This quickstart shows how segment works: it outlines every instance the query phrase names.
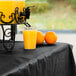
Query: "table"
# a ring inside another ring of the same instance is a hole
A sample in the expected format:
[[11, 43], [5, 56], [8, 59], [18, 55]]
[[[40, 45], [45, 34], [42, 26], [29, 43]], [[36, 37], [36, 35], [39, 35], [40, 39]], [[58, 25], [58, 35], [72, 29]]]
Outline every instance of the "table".
[[37, 49], [36, 50], [24, 51], [24, 46], [23, 42], [17, 41], [14, 49], [12, 54], [4, 54], [3, 52], [4, 48], [2, 47], [2, 43], [0, 43], [0, 76], [74, 76], [75, 70], [75, 64], [72, 52], [72, 45], [64, 43], [60, 43], [58, 42], [53, 45], [48, 45], [45, 43], [42, 45], [37, 46]]

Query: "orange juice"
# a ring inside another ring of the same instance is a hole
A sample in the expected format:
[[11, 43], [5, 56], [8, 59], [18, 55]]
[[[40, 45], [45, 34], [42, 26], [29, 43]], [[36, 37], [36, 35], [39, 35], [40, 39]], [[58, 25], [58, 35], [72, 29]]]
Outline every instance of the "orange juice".
[[[19, 7], [20, 11], [23, 11], [23, 7], [25, 7], [25, 0], [0, 0], [0, 12], [4, 12], [3, 13], [5, 16], [5, 18], [2, 18], [3, 21], [8, 22], [12, 19], [9, 19], [9, 17], [11, 14], [12, 13], [16, 12], [15, 11], [15, 8], [18, 7]], [[2, 24], [1, 21], [0, 24]], [[14, 22], [13, 21], [13, 23], [14, 23]]]
[[37, 35], [37, 31], [35, 30], [24, 30], [23, 32], [24, 44], [24, 49], [36, 49], [36, 43]]

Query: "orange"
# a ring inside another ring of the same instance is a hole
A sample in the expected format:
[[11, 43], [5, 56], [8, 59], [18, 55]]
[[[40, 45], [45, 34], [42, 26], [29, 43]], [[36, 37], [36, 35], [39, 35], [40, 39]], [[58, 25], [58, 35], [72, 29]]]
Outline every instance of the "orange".
[[44, 41], [44, 34], [42, 32], [38, 31], [37, 32], [37, 44], [42, 44]]
[[57, 38], [57, 36], [55, 32], [47, 32], [45, 35], [45, 39], [46, 43], [50, 44], [54, 44], [56, 42]]

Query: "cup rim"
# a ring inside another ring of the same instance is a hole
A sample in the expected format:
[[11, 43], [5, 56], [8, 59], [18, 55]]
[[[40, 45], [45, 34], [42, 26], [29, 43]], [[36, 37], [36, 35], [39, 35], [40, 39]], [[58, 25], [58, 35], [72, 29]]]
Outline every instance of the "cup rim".
[[23, 30], [37, 30], [37, 28], [35, 27], [24, 27]]

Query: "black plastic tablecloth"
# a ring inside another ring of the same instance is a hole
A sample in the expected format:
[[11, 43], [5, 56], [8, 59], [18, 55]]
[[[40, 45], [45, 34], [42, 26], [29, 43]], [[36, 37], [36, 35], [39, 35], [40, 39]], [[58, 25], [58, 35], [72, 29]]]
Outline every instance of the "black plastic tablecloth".
[[2, 51], [4, 50], [1, 42], [0, 45], [0, 76], [74, 76], [75, 69], [75, 65], [73, 56], [72, 51], [72, 46], [68, 44], [64, 43], [56, 43], [53, 45], [49, 45], [45, 44], [37, 46], [37, 49], [36, 50], [24, 51], [24, 46], [23, 42], [16, 42], [16, 44], [12, 54], [3, 54]]

